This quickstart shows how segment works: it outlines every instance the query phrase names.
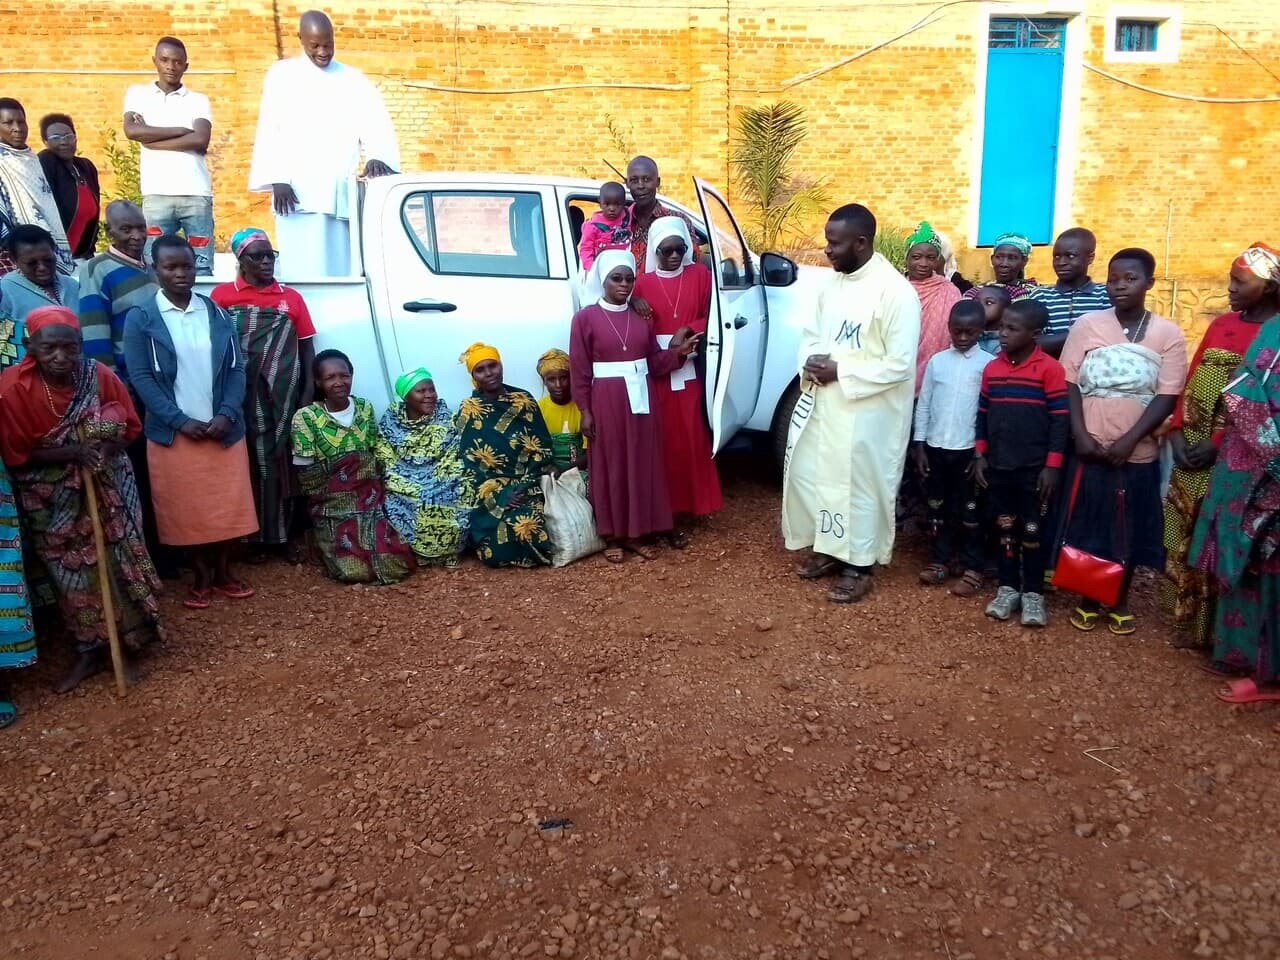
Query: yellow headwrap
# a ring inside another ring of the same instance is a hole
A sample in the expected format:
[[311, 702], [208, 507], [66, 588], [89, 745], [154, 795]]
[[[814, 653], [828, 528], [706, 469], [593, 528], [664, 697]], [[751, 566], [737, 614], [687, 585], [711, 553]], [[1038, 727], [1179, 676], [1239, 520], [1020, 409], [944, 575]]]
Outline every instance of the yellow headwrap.
[[475, 342], [464, 350], [458, 361], [463, 363], [470, 374], [480, 362], [491, 360], [501, 363], [501, 358], [497, 349], [481, 342]]
[[570, 360], [567, 353], [557, 348], [553, 348], [547, 351], [538, 358], [536, 370], [539, 377], [543, 377], [550, 372], [570, 370]]

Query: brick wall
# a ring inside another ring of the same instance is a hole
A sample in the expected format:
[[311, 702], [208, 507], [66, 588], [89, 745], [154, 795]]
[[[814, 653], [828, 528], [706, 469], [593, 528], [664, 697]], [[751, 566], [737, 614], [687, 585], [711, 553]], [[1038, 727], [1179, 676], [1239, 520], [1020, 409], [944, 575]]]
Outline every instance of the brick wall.
[[[478, 0], [462, 5], [341, 2], [328, 6], [338, 28], [338, 56], [371, 74], [393, 112], [408, 169], [464, 169], [611, 177], [605, 159], [621, 164], [625, 153], [615, 140], [660, 159], [667, 191], [688, 200], [690, 174], [725, 184], [728, 128], [735, 108], [789, 97], [807, 108], [812, 132], [798, 159], [802, 172], [827, 178], [833, 197], [867, 202], [885, 223], [907, 228], [926, 217], [955, 238], [971, 272], [986, 271], [986, 251], [964, 251], [972, 221], [974, 117], [983, 108], [977, 80], [987, 6], [949, 6], [930, 25], [889, 46], [787, 90], [784, 82], [888, 39], [936, 8], [930, 4], [821, 5], [809, 0], [727, 0], [720, 6], [673, 0], [550, 3]], [[1100, 237], [1100, 257], [1123, 245], [1146, 245], [1171, 275], [1213, 287], [1240, 248], [1258, 237], [1280, 242], [1280, 104], [1202, 104], [1153, 96], [1085, 71], [1080, 88], [1079, 160], [1069, 220], [1093, 227]], [[10, 38], [2, 92], [22, 98], [33, 121], [51, 109], [75, 116], [85, 153], [100, 158], [100, 129], [118, 125], [125, 86], [148, 79], [105, 71], [148, 71], [153, 39], [170, 32], [186, 40], [192, 63], [189, 84], [211, 96], [215, 113], [212, 163], [220, 237], [247, 223], [270, 224], [266, 198], [247, 195], [245, 185], [262, 75], [275, 57], [277, 37], [270, 4], [228, 0], [114, 3], [50, 0], [35, 17], [25, 8], [0, 9], [0, 26]], [[1280, 94], [1274, 49], [1280, 33], [1260, 5], [1234, 0], [1188, 6], [1177, 64], [1142, 66], [1102, 62], [1105, 2], [1086, 0], [1086, 61], [1146, 86], [1214, 97], [1262, 97]], [[281, 6], [283, 49], [294, 54], [297, 9]], [[1009, 120], [1044, 107], [1009, 91]], [[1031, 274], [1050, 276], [1047, 252], [1035, 251]], [[526, 87], [595, 85], [542, 92], [514, 92]], [[444, 91], [431, 86], [505, 92], [494, 95]], [[608, 88], [599, 85], [663, 85], [679, 89]], [[1218, 26], [1266, 66], [1259, 65], [1219, 31]]]

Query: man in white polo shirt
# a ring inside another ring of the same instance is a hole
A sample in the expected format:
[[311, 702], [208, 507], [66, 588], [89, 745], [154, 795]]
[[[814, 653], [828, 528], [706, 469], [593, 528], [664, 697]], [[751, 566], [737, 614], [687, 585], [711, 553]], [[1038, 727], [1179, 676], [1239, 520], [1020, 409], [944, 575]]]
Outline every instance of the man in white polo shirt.
[[141, 144], [140, 175], [144, 215], [147, 222], [146, 256], [149, 260], [151, 244], [161, 234], [182, 232], [193, 246], [198, 274], [212, 274], [213, 261], [213, 220], [211, 180], [205, 158], [211, 138], [211, 112], [208, 98], [185, 87], [181, 81], [189, 65], [184, 44], [173, 36], [159, 39], [153, 57], [158, 79], [152, 83], [129, 87], [124, 100], [124, 131], [127, 138]]

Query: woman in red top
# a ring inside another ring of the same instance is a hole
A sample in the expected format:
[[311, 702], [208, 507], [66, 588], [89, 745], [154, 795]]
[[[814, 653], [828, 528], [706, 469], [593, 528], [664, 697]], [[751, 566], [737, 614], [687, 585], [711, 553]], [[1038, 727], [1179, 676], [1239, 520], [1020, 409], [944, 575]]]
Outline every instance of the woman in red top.
[[[132, 467], [123, 450], [141, 433], [141, 423], [122, 382], [106, 366], [82, 356], [77, 318], [68, 308], [51, 306], [32, 311], [27, 318], [28, 351], [22, 362], [0, 374], [0, 453], [11, 474], [24, 528], [52, 586], [66, 627], [78, 643], [79, 659], [54, 690], [63, 694], [105, 667], [106, 628], [98, 579], [105, 568], [113, 580], [119, 634], [128, 649], [138, 648], [157, 634], [159, 625], [157, 592], [160, 583], [142, 537], [141, 507]], [[84, 486], [86, 472], [94, 482], [107, 556], [98, 557]]]
[[1175, 622], [1187, 632], [1173, 646], [1207, 650], [1213, 643], [1214, 591], [1212, 580], [1187, 563], [1193, 533], [1221, 442], [1220, 403], [1223, 391], [1264, 323], [1280, 314], [1280, 287], [1275, 278], [1280, 269], [1280, 252], [1257, 242], [1233, 261], [1227, 290], [1231, 311], [1216, 318], [1208, 327], [1191, 361], [1186, 387], [1173, 416], [1170, 440], [1175, 462], [1164, 507], [1167, 582], [1161, 592]]
[[[659, 409], [671, 509], [677, 524], [668, 537], [672, 546], [683, 549], [690, 540], [680, 525], [682, 519], [712, 515], [721, 509], [722, 497], [705, 418], [703, 389], [693, 357], [668, 376], [654, 377], [654, 391]], [[665, 348], [682, 328], [698, 336], [706, 334], [713, 286], [710, 269], [694, 260], [694, 246], [684, 219], [666, 216], [655, 221], [649, 230], [644, 274], [636, 281], [635, 295], [645, 300], [652, 308], [652, 325], [660, 345]]]
[[276, 282], [274, 271], [277, 255], [264, 231], [251, 227], [236, 233], [231, 240], [232, 251], [239, 261], [239, 277], [212, 290], [210, 298], [229, 313], [239, 333], [246, 364], [245, 421], [250, 458], [251, 480], [259, 522], [258, 544], [279, 550], [288, 544], [295, 496], [290, 467], [290, 435], [293, 413], [313, 400], [314, 325], [301, 294]]
[[92, 161], [77, 154], [77, 136], [71, 116], [55, 113], [44, 116], [40, 122], [40, 132], [46, 147], [37, 156], [54, 196], [73, 259], [86, 260], [95, 256], [101, 216], [101, 199], [98, 172]]

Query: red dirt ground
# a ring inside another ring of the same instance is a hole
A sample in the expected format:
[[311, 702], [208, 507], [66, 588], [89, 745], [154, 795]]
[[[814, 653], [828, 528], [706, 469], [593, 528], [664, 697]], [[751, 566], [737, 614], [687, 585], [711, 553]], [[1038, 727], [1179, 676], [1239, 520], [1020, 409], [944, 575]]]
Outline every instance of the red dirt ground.
[[[871, 599], [851, 610], [826, 604], [821, 588], [795, 580], [777, 531], [778, 489], [751, 460], [726, 465], [726, 508], [687, 552], [613, 568], [598, 557], [565, 571], [428, 571], [394, 588], [339, 587], [308, 567], [245, 568], [259, 596], [197, 616], [166, 600], [172, 638], [124, 703], [101, 677], [64, 700], [42, 692], [67, 659], [58, 651], [16, 685], [22, 721], [0, 735], [0, 930], [9, 956], [31, 958], [282, 960], [536, 957], [795, 960], [850, 958], [1258, 958], [1280, 956], [1279, 711], [1221, 706], [1191, 655], [1173, 651], [1149, 602], [1136, 638], [1073, 632], [1057, 599], [1045, 632], [985, 621], [981, 604], [917, 585], [918, 549], [907, 543]], [[539, 822], [568, 818], [573, 826], [540, 830]]]

